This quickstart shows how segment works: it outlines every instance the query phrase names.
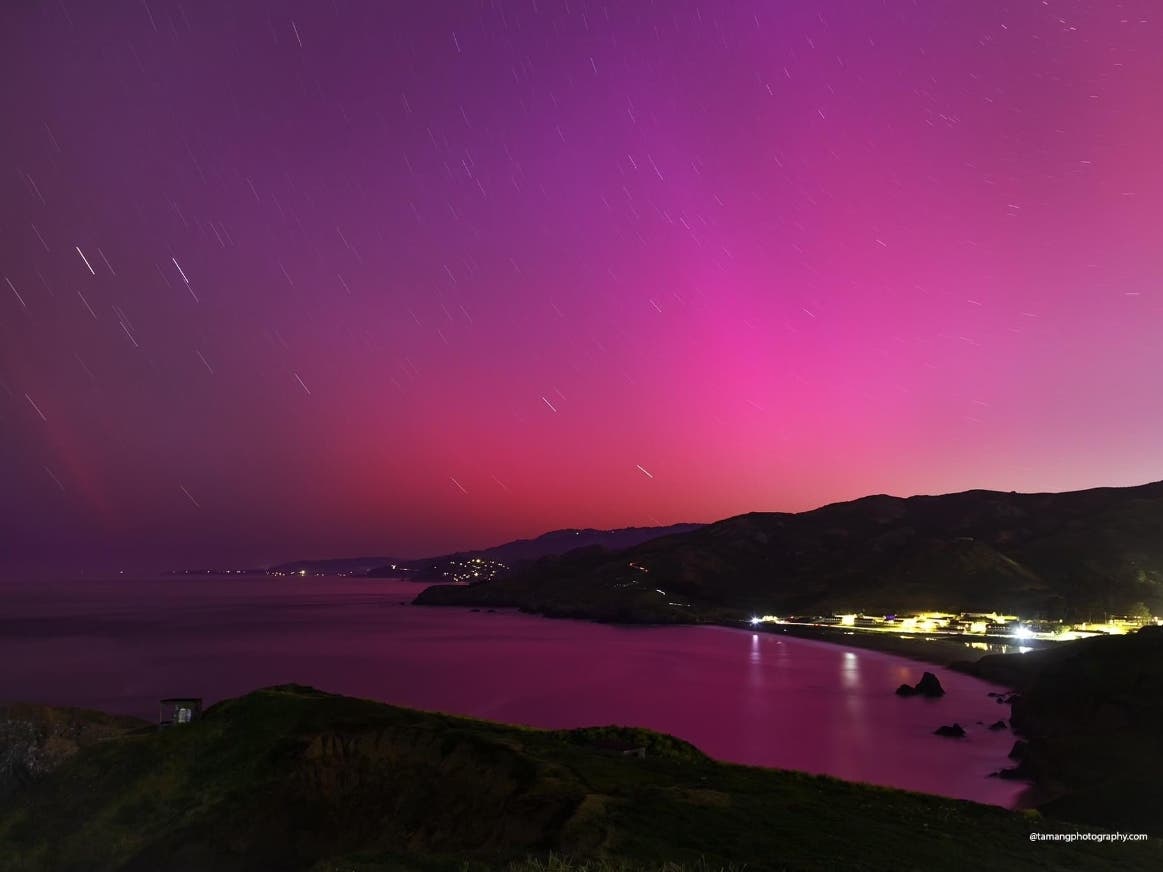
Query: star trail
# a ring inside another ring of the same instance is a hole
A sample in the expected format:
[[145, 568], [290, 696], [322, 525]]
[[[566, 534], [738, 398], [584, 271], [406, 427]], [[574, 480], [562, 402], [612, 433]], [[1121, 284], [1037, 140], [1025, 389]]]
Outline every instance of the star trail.
[[408, 556], [490, 544], [555, 528], [705, 521], [754, 510], [798, 510], [870, 493], [933, 493], [974, 488], [1058, 490], [1159, 479], [1163, 425], [1163, 247], [1160, 243], [1163, 17], [1153, 2], [687, 2], [527, 0], [431, 3], [26, 0], [0, 10], [0, 276], [0, 564], [80, 567], [238, 565], [364, 553]]

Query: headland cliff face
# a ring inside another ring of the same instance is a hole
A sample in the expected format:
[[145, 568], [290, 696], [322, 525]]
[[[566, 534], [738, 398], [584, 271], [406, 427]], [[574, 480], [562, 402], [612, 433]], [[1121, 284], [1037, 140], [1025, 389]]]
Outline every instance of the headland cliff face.
[[86, 746], [149, 726], [146, 722], [138, 719], [73, 708], [61, 708], [22, 703], [0, 704], [0, 798], [4, 798], [19, 788], [46, 775]]

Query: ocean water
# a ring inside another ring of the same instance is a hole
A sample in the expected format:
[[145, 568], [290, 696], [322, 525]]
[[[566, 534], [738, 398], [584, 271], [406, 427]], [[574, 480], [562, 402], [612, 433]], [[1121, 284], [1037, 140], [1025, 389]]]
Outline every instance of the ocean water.
[[[265, 686], [291, 682], [400, 705], [549, 728], [617, 723], [652, 728], [686, 739], [719, 760], [790, 769], [1013, 807], [1024, 785], [986, 776], [1005, 765], [1014, 738], [1008, 730], [993, 733], [985, 726], [1010, 713], [986, 694], [1003, 688], [933, 666], [948, 693], [940, 700], [896, 698], [896, 686], [917, 681], [925, 666], [899, 657], [833, 644], [719, 627], [621, 627], [497, 612], [406, 605], [422, 588], [414, 583], [385, 579], [180, 576], [150, 579], [122, 578], [0, 583], [0, 700], [80, 706], [156, 719], [159, 699], [174, 696], [202, 696], [207, 704]], [[955, 722], [967, 728], [967, 739], [953, 740], [931, 735], [936, 727]]]

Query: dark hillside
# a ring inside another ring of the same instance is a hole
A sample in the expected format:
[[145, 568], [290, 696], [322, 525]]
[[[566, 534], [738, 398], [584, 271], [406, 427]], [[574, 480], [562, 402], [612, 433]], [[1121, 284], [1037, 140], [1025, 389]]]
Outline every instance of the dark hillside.
[[219, 703], [192, 725], [129, 735], [87, 747], [49, 775], [0, 804], [0, 872], [131, 870], [417, 870], [505, 868], [510, 861], [563, 853], [578, 857], [601, 857], [642, 870], [668, 861], [713, 870], [729, 864], [749, 869], [1015, 869], [1155, 869], [1163, 863], [1160, 845], [1029, 844], [1029, 831], [1074, 831], [1068, 826], [1001, 809], [786, 772], [718, 764], [682, 741], [646, 731], [612, 727], [567, 731], [539, 731], [410, 710], [285, 685]]
[[649, 541], [615, 555], [574, 554], [540, 562], [511, 578], [461, 589], [428, 589], [417, 601], [423, 604], [505, 604], [553, 614], [589, 615], [615, 620], [620, 612], [642, 620], [704, 620], [716, 609], [784, 613], [807, 611], [1002, 610], [1033, 617], [1099, 618], [1143, 606], [1163, 612], [1163, 482], [1131, 488], [1107, 488], [1055, 494], [1024, 494], [983, 491], [906, 498], [873, 496], [798, 514], [754, 513], [729, 519], [686, 533]]
[[1163, 836], [1163, 627], [1147, 627], [1135, 634], [1082, 640], [1020, 655], [992, 655], [960, 668], [980, 677], [1021, 689], [1012, 706], [1012, 724], [1027, 744], [1018, 768], [1021, 773], [1035, 779], [1040, 787], [1041, 807], [1049, 814], [1100, 825]]

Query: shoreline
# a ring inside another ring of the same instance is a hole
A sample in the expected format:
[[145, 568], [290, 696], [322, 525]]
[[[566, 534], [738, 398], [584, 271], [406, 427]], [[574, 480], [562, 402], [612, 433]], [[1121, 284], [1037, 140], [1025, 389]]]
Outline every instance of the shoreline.
[[[922, 634], [904, 638], [895, 633], [853, 631], [806, 625], [772, 624], [751, 625], [745, 620], [694, 622], [679, 624], [662, 622], [652, 623], [633, 621], [605, 621], [590, 617], [556, 615], [512, 606], [483, 607], [449, 603], [433, 605], [438, 608], [457, 606], [468, 612], [489, 612], [519, 614], [548, 620], [603, 624], [624, 629], [671, 629], [683, 626], [725, 629], [736, 632], [790, 636], [808, 642], [819, 642], [835, 647], [857, 648], [882, 655], [904, 659], [923, 667], [976, 677], [1006, 693], [1015, 691], [1009, 685], [974, 675], [969, 670], [956, 668], [955, 664], [975, 663], [978, 653], [963, 643], [926, 637]], [[1024, 788], [1005, 805], [975, 800], [964, 800], [1018, 812], [1037, 807], [1035, 801], [1042, 796], [1042, 788], [1035, 782], [1024, 778], [1013, 780]], [[1011, 767], [1014, 761], [1007, 757], [998, 757], [996, 773]], [[1004, 706], [1004, 720], [1009, 723], [1012, 716], [1012, 706]], [[1011, 734], [1015, 740], [1024, 738], [1010, 727]], [[790, 769], [786, 771], [808, 773], [805, 769]], [[931, 796], [948, 796], [940, 793], [925, 793]], [[734, 763], [769, 768], [757, 764]], [[853, 784], [865, 783], [858, 781], [847, 781]]]
[[[445, 602], [419, 602], [419, 594], [436, 584], [425, 588], [410, 602], [411, 606], [438, 608], [461, 608], [467, 611], [510, 611], [554, 620], [577, 621], [632, 627], [714, 626], [737, 630], [781, 634], [886, 653], [947, 669], [958, 663], [972, 663], [995, 652], [974, 650], [962, 641], [929, 637], [921, 633], [907, 636], [891, 632], [863, 630], [859, 628], [820, 627], [806, 624], [766, 623], [752, 625], [745, 619], [725, 619], [721, 616], [684, 622], [624, 620], [611, 620], [598, 615], [588, 615], [583, 612], [559, 613], [552, 609], [534, 609], [510, 603], [489, 603], [485, 601]], [[1030, 647], [1037, 649], [1045, 646], [1033, 641]]]
[[[776, 635], [786, 635], [805, 640], [860, 648], [878, 653], [901, 657], [921, 664], [964, 674], [975, 675], [972, 671], [958, 666], [970, 665], [990, 652], [985, 652], [976, 657], [953, 657], [954, 654], [971, 655], [975, 652], [960, 643], [941, 639], [930, 640], [922, 636], [903, 638], [899, 635], [855, 630], [846, 631], [830, 628], [790, 624], [749, 627], [732, 627], [727, 624], [718, 624], [728, 628], [767, 632]], [[1054, 795], [1045, 784], [1032, 777], [1024, 777], [1013, 780], [1026, 785], [1010, 806], [1002, 806], [1013, 812], [1034, 810]], [[1006, 702], [1007, 715], [1005, 719], [1015, 741], [1028, 741], [1029, 737], [1012, 726], [1013, 705]], [[976, 676], [1012, 694], [1018, 690], [1006, 684], [981, 676]], [[1010, 768], [1015, 761], [1007, 757], [998, 771]], [[925, 650], [918, 650], [917, 642], [924, 646]], [[1052, 647], [1054, 643], [1050, 643], [1042, 647]]]
[[[981, 651], [970, 648], [966, 643], [952, 639], [934, 638], [921, 634], [909, 635], [879, 631], [867, 631], [849, 628], [843, 629], [797, 624], [760, 624], [752, 627], [746, 626], [741, 627], [756, 632], [778, 633], [835, 644], [847, 645], [890, 654], [948, 669], [960, 663], [971, 663], [997, 652]], [[1045, 647], [1034, 644], [1031, 648]]]

